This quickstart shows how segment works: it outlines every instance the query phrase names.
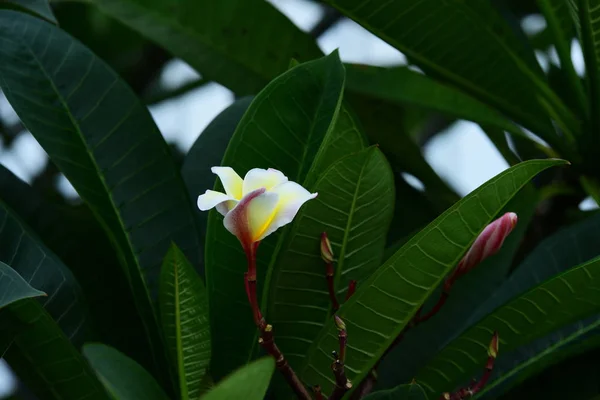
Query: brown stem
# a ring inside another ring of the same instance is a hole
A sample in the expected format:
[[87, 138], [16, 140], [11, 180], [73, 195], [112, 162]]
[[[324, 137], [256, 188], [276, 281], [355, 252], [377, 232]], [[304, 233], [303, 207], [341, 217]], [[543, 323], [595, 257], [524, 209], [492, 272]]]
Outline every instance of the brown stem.
[[335, 291], [334, 282], [334, 270], [333, 263], [329, 262], [326, 265], [326, 277], [328, 290], [331, 303], [334, 314], [339, 308], [339, 305]]
[[333, 392], [328, 398], [328, 400], [337, 400], [342, 398], [346, 392], [352, 388], [352, 384], [346, 377], [344, 365], [347, 342], [347, 334], [346, 329], [339, 329], [338, 340], [339, 338], [339, 354], [334, 352], [335, 361], [330, 365], [334, 374], [336, 383]]
[[276, 360], [276, 368], [279, 370], [299, 399], [311, 400], [311, 396], [289, 364], [282, 353], [274, 342], [273, 331], [272, 325], [267, 324], [261, 312], [257, 297], [256, 282], [256, 251], [258, 242], [245, 249], [248, 262], [248, 271], [245, 275], [245, 283], [246, 291], [253, 314], [254, 321], [260, 333], [259, 343], [265, 350], [269, 354]]
[[431, 310], [424, 316], [416, 315], [413, 321], [415, 326], [428, 320], [432, 317], [437, 314], [446, 302], [449, 295], [447, 291], [443, 291], [440, 297], [437, 302]]
[[316, 385], [314, 386], [313, 387], [313, 392], [315, 396], [315, 400], [323, 400], [324, 398], [321, 389], [320, 385]]

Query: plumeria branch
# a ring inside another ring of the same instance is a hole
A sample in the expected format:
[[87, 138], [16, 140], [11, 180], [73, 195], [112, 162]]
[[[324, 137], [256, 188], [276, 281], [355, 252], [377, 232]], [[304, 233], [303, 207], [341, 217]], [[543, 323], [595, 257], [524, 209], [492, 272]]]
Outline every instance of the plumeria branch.
[[285, 358], [283, 354], [279, 349], [274, 340], [273, 330], [273, 326], [267, 323], [261, 312], [257, 297], [256, 284], [256, 251], [260, 242], [256, 242], [251, 245], [244, 248], [248, 262], [248, 271], [245, 275], [245, 279], [246, 291], [250, 305], [252, 309], [253, 317], [260, 334], [259, 343], [265, 350], [269, 354], [275, 359], [276, 367], [281, 373], [298, 398], [307, 400], [311, 399], [311, 396]]
[[449, 276], [444, 283], [442, 291], [438, 300], [431, 310], [425, 315], [421, 316], [422, 308], [420, 308], [412, 319], [400, 333], [386, 350], [373, 368], [371, 372], [361, 383], [356, 392], [357, 399], [369, 393], [374, 384], [376, 377], [376, 371], [381, 361], [397, 344], [401, 342], [409, 330], [430, 319], [438, 313], [446, 303], [452, 288], [457, 280], [465, 275], [486, 259], [499, 251], [508, 235], [512, 232], [518, 221], [517, 215], [512, 212], [507, 212], [499, 218], [490, 223], [479, 235], [463, 258]]
[[499, 349], [499, 337], [497, 332], [494, 332], [488, 350], [488, 359], [486, 363], [484, 372], [481, 378], [475, 381], [472, 385], [462, 388], [451, 394], [449, 393], [443, 393], [440, 398], [440, 400], [463, 400], [472, 397], [483, 389], [487, 383], [491, 375]]
[[342, 398], [346, 392], [352, 388], [352, 384], [349, 379], [347, 379], [345, 372], [345, 365], [344, 367], [347, 342], [347, 333], [345, 324], [342, 319], [335, 315], [334, 316], [335, 323], [338, 330], [339, 352], [333, 352], [334, 358], [331, 368], [334, 374], [336, 383], [333, 392], [328, 398], [328, 400], [337, 400]]

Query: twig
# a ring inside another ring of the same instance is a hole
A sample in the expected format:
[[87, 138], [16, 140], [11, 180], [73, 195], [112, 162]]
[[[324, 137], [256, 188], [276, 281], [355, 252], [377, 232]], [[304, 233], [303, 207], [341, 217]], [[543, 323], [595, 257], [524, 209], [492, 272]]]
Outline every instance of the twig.
[[466, 387], [458, 389], [457, 391], [451, 394], [446, 392], [441, 395], [440, 400], [462, 400], [473, 396], [484, 388], [490, 378], [498, 352], [499, 344], [499, 337], [497, 332], [494, 332], [488, 350], [488, 359], [486, 363], [484, 373], [480, 379], [475, 381], [470, 385]]
[[306, 400], [311, 400], [311, 396], [285, 358], [283, 354], [275, 343], [273, 333], [273, 326], [267, 323], [262, 315], [257, 298], [256, 285], [256, 251], [258, 246], [258, 242], [245, 249], [248, 262], [248, 271], [245, 275], [245, 287], [247, 296], [252, 309], [254, 320], [260, 334], [259, 343], [265, 350], [269, 354], [276, 360], [276, 367], [281, 373], [298, 398]]
[[326, 265], [326, 278], [328, 291], [332, 308], [334, 314], [339, 309], [339, 305], [335, 291], [334, 272], [334, 268], [333, 264], [334, 260], [333, 251], [329, 240], [326, 232], [322, 232], [321, 237], [320, 247], [321, 253], [321, 257]]
[[335, 377], [336, 384], [332, 393], [328, 398], [328, 400], [337, 400], [342, 398], [346, 392], [352, 388], [352, 383], [347, 379], [344, 366], [347, 342], [347, 333], [345, 323], [336, 315], [334, 315], [335, 323], [338, 329], [339, 349], [339, 353], [334, 351], [333, 353], [334, 357], [334, 361], [331, 365], [331, 368]]
[[313, 386], [313, 392], [315, 396], [315, 400], [324, 400], [323, 394], [321, 390], [321, 386], [320, 385], [317, 385]]
[[355, 280], [351, 280], [349, 283], [347, 293], [345, 300], [347, 301], [355, 292], [356, 291], [357, 281]]

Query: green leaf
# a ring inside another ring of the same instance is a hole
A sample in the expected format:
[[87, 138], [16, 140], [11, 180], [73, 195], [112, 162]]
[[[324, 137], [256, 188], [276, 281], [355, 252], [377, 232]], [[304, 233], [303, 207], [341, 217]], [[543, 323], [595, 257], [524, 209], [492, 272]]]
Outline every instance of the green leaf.
[[0, 309], [20, 300], [43, 296], [47, 296], [45, 293], [34, 288], [26, 281], [14, 270], [9, 266], [2, 262], [0, 262]]
[[364, 400], [426, 400], [427, 398], [426, 394], [422, 388], [416, 383], [409, 384], [401, 385], [393, 389], [381, 391], [378, 391], [364, 397]]
[[[239, 99], [223, 111], [206, 127], [189, 151], [185, 158], [181, 169], [181, 173], [188, 189], [191, 201], [194, 205], [199, 197], [206, 189], [214, 186], [216, 176], [210, 171], [211, 167], [220, 165], [227, 147], [239, 122], [251, 103], [252, 97], [248, 96]], [[197, 224], [201, 243], [205, 242], [208, 217], [207, 213], [196, 212]]]
[[162, 326], [172, 360], [172, 365], [176, 366], [178, 372], [180, 391], [182, 400], [199, 398], [202, 388], [201, 383], [207, 371], [210, 361], [211, 349], [207, 297], [203, 282], [183, 253], [173, 243], [165, 258], [161, 275], [159, 299]]
[[166, 365], [161, 349], [158, 326], [152, 305], [157, 293], [158, 277], [163, 257], [171, 241], [176, 242], [194, 264], [198, 263], [200, 253], [194, 218], [184, 184], [174, 164], [170, 151], [148, 112], [126, 85], [105, 63], [68, 35], [49, 24], [30, 16], [10, 11], [0, 11], [0, 34], [3, 38], [0, 56], [0, 83], [9, 101], [23, 122], [76, 189], [102, 224], [116, 249], [132, 289], [137, 308], [145, 323], [147, 332], [153, 345], [155, 363], [159, 370]]
[[[345, 321], [353, 346], [348, 348], [346, 359], [347, 373], [350, 380], [360, 382], [366, 375], [449, 271], [456, 265], [478, 235], [521, 188], [536, 174], [552, 166], [566, 164], [564, 160], [533, 160], [516, 165], [487, 182], [450, 208], [408, 242], [376, 271], [339, 310], [338, 315]], [[338, 346], [335, 325], [330, 321], [310, 349], [308, 361], [300, 371], [301, 378], [307, 382], [320, 382], [326, 392], [332, 387], [333, 381], [329, 370], [330, 352]]]
[[569, 83], [566, 87], [577, 101], [578, 113], [582, 118], [589, 115], [588, 105], [581, 81], [574, 68], [571, 55], [571, 42], [575, 34], [575, 26], [569, 8], [568, 1], [562, 0], [537, 0], [537, 3], [543, 13], [553, 38], [553, 43], [558, 55], [560, 61], [561, 69], [565, 71], [568, 77]]
[[163, 390], [147, 371], [136, 362], [123, 354], [117, 350], [102, 344], [92, 343], [84, 346], [82, 351], [106, 389], [114, 400], [137, 400], [141, 399], [150, 400], [169, 400]]
[[303, 32], [269, 3], [259, 0], [244, 1], [226, 0], [217, 2], [205, 0], [183, 0], [172, 4], [159, 0], [91, 0], [102, 10], [160, 45], [202, 73], [203, 78], [218, 82], [234, 91], [238, 95], [255, 94], [273, 78], [286, 70], [291, 58], [306, 61], [323, 55], [317, 44], [308, 34]]
[[425, 187], [426, 194], [436, 210], [440, 213], [461, 198], [440, 178], [424, 158], [420, 148], [403, 126], [403, 124], [412, 111], [393, 103], [372, 97], [347, 93], [348, 100], [357, 114], [371, 143], [379, 146], [388, 159], [395, 172], [399, 170], [413, 175], [419, 179]]
[[600, 30], [600, 22], [597, 18], [596, 9], [600, 5], [600, 1], [596, 0], [573, 0], [570, 5], [578, 12], [577, 21], [580, 27], [579, 32], [582, 49], [585, 62], [588, 88], [588, 95], [592, 119], [591, 124], [590, 131], [596, 134], [600, 128], [600, 116], [597, 111], [600, 109], [600, 56], [597, 51], [600, 47], [600, 41], [597, 35]]
[[[518, 224], [505, 241], [500, 251], [495, 255], [487, 259], [455, 283], [451, 293], [440, 312], [425, 323], [412, 328], [384, 359], [378, 369], [378, 387], [390, 387], [412, 379], [418, 370], [439, 352], [450, 338], [457, 336], [469, 325], [465, 324], [481, 302], [488, 298], [493, 291], [504, 282], [512, 264], [512, 260], [524, 237], [539, 200], [539, 196], [531, 185], [527, 185], [512, 198], [509, 202], [495, 217], [498, 217], [506, 212], [516, 212], [519, 219]], [[441, 288], [437, 288], [433, 294], [426, 302], [423, 309], [424, 314], [437, 302], [441, 293]]]
[[[0, 335], [0, 351], [7, 349], [3, 356], [21, 380], [41, 398], [56, 399], [78, 399], [80, 395], [88, 395], [93, 399], [101, 400], [106, 399], [101, 387], [74, 346], [79, 346], [89, 332], [89, 318], [81, 289], [72, 274], [52, 252], [48, 250], [20, 219], [0, 200], [0, 261], [10, 264], [28, 285], [44, 292], [48, 295], [37, 299], [26, 299], [8, 306], [0, 314], [0, 325], [7, 335]], [[55, 368], [59, 362], [62, 368]], [[70, 384], [64, 385], [65, 379]]]
[[[293, 181], [306, 185], [311, 176], [319, 172], [313, 165], [315, 158], [320, 158], [327, 148], [325, 144], [334, 137], [333, 123], [340, 108], [344, 79], [344, 70], [336, 52], [326, 57], [294, 67], [273, 81], [255, 98], [239, 124], [223, 158], [222, 165], [230, 166], [242, 176], [252, 168], [274, 168], [280, 170]], [[256, 330], [245, 292], [243, 274], [246, 269], [246, 259], [238, 240], [223, 227], [222, 216], [212, 209], [209, 216], [206, 246], [206, 281], [209, 294], [213, 351], [211, 370], [215, 379], [219, 379], [232, 369], [247, 362], [256, 343], [255, 336]], [[269, 287], [265, 277], [276, 252], [283, 229], [262, 240], [258, 254], [258, 267], [259, 297], [263, 287]], [[344, 146], [333, 152], [329, 152], [328, 158], [332, 162], [348, 153]], [[223, 190], [218, 182], [214, 190]]]
[[23, 11], [27, 12], [40, 17], [54, 24], [58, 24], [57, 20], [53, 13], [48, 0], [5, 0], [0, 4], [0, 8], [12, 8]]
[[392, 216], [394, 200], [394, 189], [392, 172], [383, 154], [374, 146], [337, 162], [322, 174], [314, 189], [319, 195], [315, 200], [306, 204], [299, 213], [291, 231], [279, 254], [270, 282], [271, 293], [267, 318], [277, 331], [277, 344], [293, 367], [301, 366], [310, 346], [330, 317], [330, 303], [325, 276], [325, 266], [320, 254], [320, 233], [326, 231], [331, 242], [335, 258], [335, 284], [340, 303], [344, 297], [350, 280], [357, 280], [359, 287], [380, 265], [386, 241], [386, 236]]
[[1, 199], [40, 239], [70, 269], [81, 288], [89, 305], [89, 313], [96, 332], [104, 342], [124, 351], [141, 363], [152, 368], [151, 350], [140, 317], [137, 313], [129, 286], [108, 238], [100, 225], [86, 205], [68, 206], [62, 201], [54, 201], [22, 181], [4, 167], [0, 166], [0, 187]]
[[509, 352], [566, 325], [598, 313], [597, 295], [600, 288], [600, 257], [591, 261], [558, 275], [503, 305], [451, 342], [424, 368], [418, 373], [416, 379], [432, 397], [469, 381], [472, 374], [483, 368], [487, 356], [486, 351], [493, 331], [498, 331], [500, 339], [500, 358], [504, 352]]
[[269, 356], [255, 361], [235, 371], [216, 385], [213, 389], [200, 399], [205, 400], [238, 399], [253, 400], [263, 400], [265, 396], [270, 380], [275, 368], [275, 363], [273, 358]]
[[382, 99], [412, 106], [424, 107], [433, 110], [458, 118], [491, 125], [517, 135], [524, 135], [521, 129], [501, 115], [499, 112], [467, 94], [451, 86], [436, 81], [426, 76], [411, 70], [407, 67], [386, 68], [346, 65], [347, 79], [347, 88], [355, 92]]
[[573, 115], [545, 83], [541, 70], [534, 59], [489, 2], [483, 2], [475, 0], [443, 2], [436, 0], [421, 0], [417, 2], [407, 0], [382, 3], [375, 0], [327, 0], [327, 2], [403, 53], [416, 65], [428, 73], [448, 82], [469, 94], [496, 108], [534, 132], [550, 140], [557, 138], [547, 116], [549, 111], [571, 130], [578, 128]]
[[[38, 398], [52, 400], [78, 400], [82, 399], [103, 400], [109, 400], [107, 393], [77, 348], [69, 341], [76, 332], [65, 332], [58, 326], [61, 322], [61, 315], [53, 319], [47, 311], [51, 308], [46, 304], [44, 309], [41, 303], [33, 299], [27, 299], [8, 306], [7, 310], [9, 314], [3, 314], [0, 318], [0, 324], [4, 329], [8, 328], [13, 333], [12, 342], [10, 346], [3, 356], [19, 378]], [[62, 312], [67, 318], [69, 313], [68, 308]], [[48, 298], [48, 303], [53, 301], [51, 294]]]
[[[522, 350], [510, 353], [508, 358], [503, 354], [496, 362], [493, 373], [497, 378], [490, 381], [485, 387], [481, 395], [492, 393], [495, 396], [520, 383], [550, 367], [564, 360], [598, 346], [598, 328], [600, 328], [600, 319], [597, 315], [558, 331], [559, 335], [555, 332], [552, 337], [558, 336], [550, 346], [546, 337], [537, 341], [532, 345], [528, 345]], [[515, 357], [512, 353], [518, 353]], [[514, 361], [518, 358], [519, 362]]]

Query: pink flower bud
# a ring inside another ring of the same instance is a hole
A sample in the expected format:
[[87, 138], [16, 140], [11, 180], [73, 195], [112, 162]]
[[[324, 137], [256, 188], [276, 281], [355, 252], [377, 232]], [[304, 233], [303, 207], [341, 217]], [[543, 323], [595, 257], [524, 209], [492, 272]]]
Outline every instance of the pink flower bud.
[[501, 248], [506, 237], [509, 235], [516, 225], [518, 220], [517, 215], [513, 212], [508, 212], [488, 225], [477, 238], [467, 253], [458, 265], [455, 278], [462, 276], [490, 256], [494, 254]]
[[333, 263], [334, 259], [333, 252], [330, 241], [329, 240], [326, 232], [323, 232], [321, 236], [321, 241], [320, 245], [321, 255], [322, 259], [327, 263]]

